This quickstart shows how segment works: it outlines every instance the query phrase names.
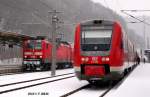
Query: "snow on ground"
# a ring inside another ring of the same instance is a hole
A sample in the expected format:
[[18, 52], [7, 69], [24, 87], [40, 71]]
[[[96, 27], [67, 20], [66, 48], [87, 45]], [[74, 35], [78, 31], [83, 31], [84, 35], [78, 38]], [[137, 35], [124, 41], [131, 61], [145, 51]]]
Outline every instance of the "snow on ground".
[[123, 83], [123, 84], [116, 89], [117, 90], [113, 92], [106, 96], [104, 97], [150, 97], [150, 63], [144, 63], [146, 64], [141, 63], [128, 77]]
[[60, 97], [60, 96], [65, 94], [66, 93], [76, 89], [85, 85], [89, 83], [85, 81], [79, 81], [76, 77], [72, 77], [74, 78], [71, 78], [63, 80], [50, 83], [37, 86], [29, 88], [19, 90], [3, 94], [0, 94], [0, 97]]
[[[21, 81], [31, 80], [34, 79], [46, 77], [50, 77], [51, 75], [51, 71], [47, 71], [45, 72], [38, 72], [26, 73], [20, 74], [10, 75], [0, 76], [0, 85], [11, 83]], [[69, 73], [73, 73], [74, 71], [74, 69], [64, 69], [62, 70], [58, 70], [56, 71], [56, 75], [59, 75]]]
[[[139, 65], [138, 65], [132, 73], [125, 79], [123, 83], [108, 94], [104, 97], [150, 97], [150, 91], [149, 93], [150, 87], [150, 64], [148, 63], [143, 64], [143, 63]], [[32, 87], [15, 91], [7, 93], [1, 94], [0, 93], [0, 97], [41, 97], [58, 97], [69, 92], [85, 85], [89, 83], [86, 81], [79, 81], [76, 77], [72, 77], [74, 78], [71, 78], [63, 80], [45, 84]], [[5, 83], [21, 80], [33, 79], [41, 77], [46, 77], [51, 75], [50, 71], [48, 72], [41, 72], [21, 74], [14, 75], [2, 76], [0, 78], [0, 84]], [[91, 89], [90, 88], [80, 91], [74, 95], [68, 97], [96, 97], [100, 96], [101, 93], [107, 89]], [[65, 70], [61, 70], [57, 71], [56, 75], [73, 72], [75, 71], [72, 69], [69, 69]], [[6, 81], [8, 82], [5, 82]]]
[[20, 89], [20, 87], [29, 86], [34, 84], [43, 83], [44, 82], [56, 80], [66, 77], [74, 76], [74, 74], [70, 74], [68, 75], [60, 76], [56, 77], [52, 77], [52, 78], [45, 79], [34, 81], [23, 83], [18, 84], [10, 85], [4, 87], [0, 87], [0, 91], [5, 91], [10, 89], [14, 89], [19, 87]]
[[76, 93], [69, 96], [67, 97], [98, 97], [104, 93], [107, 89], [101, 88], [97, 88], [99, 87], [95, 88], [94, 88], [91, 87], [87, 88]]

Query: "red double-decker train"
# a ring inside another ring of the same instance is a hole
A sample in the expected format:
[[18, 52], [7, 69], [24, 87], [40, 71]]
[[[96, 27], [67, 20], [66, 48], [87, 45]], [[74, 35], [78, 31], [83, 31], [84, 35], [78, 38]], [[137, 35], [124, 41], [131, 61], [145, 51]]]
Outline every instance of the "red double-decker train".
[[123, 25], [122, 26], [119, 22], [106, 20], [90, 20], [92, 21], [87, 21], [79, 24], [77, 25], [75, 33], [74, 50], [74, 66], [76, 74], [77, 77], [81, 80], [86, 80], [90, 82], [91, 83], [99, 81], [114, 80], [116, 80], [122, 77], [126, 73], [130, 70], [131, 70], [134, 65], [135, 67], [137, 56], [136, 49], [132, 43], [129, 39], [126, 30]]
[[[23, 70], [26, 71], [45, 70], [50, 70], [52, 61], [52, 43], [47, 40], [46, 38], [42, 37], [37, 37], [37, 38], [26, 40], [24, 41], [23, 46]], [[60, 41], [58, 43], [57, 41], [57, 46], [56, 55], [57, 61], [56, 68], [63, 68], [72, 67], [72, 48], [70, 44], [66, 42]]]

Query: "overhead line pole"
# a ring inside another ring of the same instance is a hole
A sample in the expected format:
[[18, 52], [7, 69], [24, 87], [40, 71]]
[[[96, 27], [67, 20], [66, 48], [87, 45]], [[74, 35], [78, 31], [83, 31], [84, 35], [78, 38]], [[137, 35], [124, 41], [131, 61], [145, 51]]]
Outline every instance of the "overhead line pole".
[[62, 13], [60, 12], [56, 12], [58, 11], [54, 10], [48, 13], [52, 14], [51, 19], [52, 19], [51, 23], [52, 21], [52, 58], [51, 71], [51, 76], [55, 76], [56, 72], [56, 60], [57, 62], [56, 57], [56, 39], [57, 33], [56, 32], [57, 28], [57, 24], [59, 20], [58, 16], [57, 15], [58, 13]]

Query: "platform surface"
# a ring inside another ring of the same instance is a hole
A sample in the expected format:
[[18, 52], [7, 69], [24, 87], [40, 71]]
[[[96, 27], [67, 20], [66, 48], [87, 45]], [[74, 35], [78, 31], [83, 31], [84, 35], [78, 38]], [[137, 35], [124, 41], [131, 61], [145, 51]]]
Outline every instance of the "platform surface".
[[141, 63], [141, 64], [136, 67], [138, 68], [135, 68], [133, 72], [129, 75], [127, 79], [125, 79], [123, 83], [117, 88], [115, 92], [113, 92], [106, 96], [104, 97], [150, 97], [150, 63]]

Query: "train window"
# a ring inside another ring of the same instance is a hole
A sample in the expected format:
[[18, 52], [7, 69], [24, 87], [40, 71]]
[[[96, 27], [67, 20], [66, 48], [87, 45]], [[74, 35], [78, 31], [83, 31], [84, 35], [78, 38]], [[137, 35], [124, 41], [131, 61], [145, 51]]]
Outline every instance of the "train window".
[[34, 41], [28, 41], [26, 45], [26, 48], [29, 49], [34, 49]]
[[108, 29], [97, 29], [99, 30], [95, 29], [97, 30], [88, 30], [82, 31], [81, 48], [83, 51], [108, 51], [110, 48], [111, 40], [112, 30]]
[[82, 38], [102, 38], [107, 37], [105, 38], [110, 37], [111, 37], [112, 31], [113, 30], [90, 30], [92, 31], [88, 30], [90, 31], [83, 31], [82, 34]]
[[108, 51], [110, 48], [110, 44], [82, 44], [82, 46], [81, 46], [83, 51]]
[[42, 48], [42, 44], [41, 40], [32, 40], [28, 41], [25, 45], [27, 49], [41, 49]]
[[38, 41], [37, 41], [35, 45], [35, 49], [41, 49], [42, 47], [42, 43]]

